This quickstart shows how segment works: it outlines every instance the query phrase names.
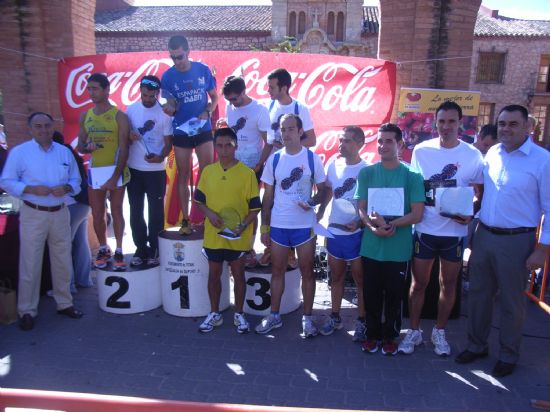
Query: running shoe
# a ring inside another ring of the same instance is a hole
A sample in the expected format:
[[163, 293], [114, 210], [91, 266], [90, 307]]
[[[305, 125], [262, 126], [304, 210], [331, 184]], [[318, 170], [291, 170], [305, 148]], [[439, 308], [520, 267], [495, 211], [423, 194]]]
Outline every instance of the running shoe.
[[116, 271], [124, 271], [127, 269], [127, 265], [125, 261], [124, 260], [124, 255], [120, 252], [115, 252], [112, 265], [113, 265], [113, 269]]
[[216, 312], [210, 312], [205, 319], [200, 325], [199, 327], [199, 331], [204, 333], [211, 332], [214, 328], [222, 325], [223, 323], [223, 318], [221, 314]]
[[420, 330], [409, 329], [406, 335], [403, 339], [398, 346], [398, 352], [405, 354], [412, 354], [417, 346], [421, 344], [423, 340], [422, 335]]
[[394, 339], [388, 339], [383, 342], [381, 351], [383, 355], [392, 356], [396, 354], [398, 350], [398, 346]]
[[189, 219], [182, 219], [181, 226], [179, 230], [179, 234], [185, 236], [190, 235], [192, 234], [192, 230], [190, 224]]
[[131, 258], [130, 265], [133, 266], [139, 266], [143, 264], [143, 258], [137, 254], [133, 254], [135, 255]]
[[343, 325], [342, 319], [339, 317], [335, 317], [331, 315], [320, 329], [319, 331], [322, 335], [326, 336], [330, 335], [336, 330], [342, 329]]
[[355, 329], [354, 334], [352, 340], [355, 342], [364, 342], [366, 339], [366, 333], [367, 331], [366, 324], [362, 321], [358, 319], [355, 322]]
[[451, 354], [451, 350], [450, 346], [447, 341], [445, 335], [445, 329], [438, 329], [434, 326], [432, 331], [431, 340], [434, 345], [434, 352], [439, 356], [448, 356]]
[[234, 324], [237, 328], [237, 332], [240, 334], [246, 333], [250, 331], [250, 325], [249, 323], [244, 316], [244, 314], [239, 313], [235, 313], [234, 316]]
[[94, 264], [95, 268], [102, 269], [106, 268], [112, 256], [112, 251], [108, 248], [102, 248], [98, 250]]
[[281, 317], [273, 314], [269, 314], [268, 316], [264, 317], [260, 323], [255, 328], [256, 333], [261, 334], [265, 334], [269, 333], [272, 329], [280, 328], [283, 324]]
[[147, 264], [151, 266], [156, 266], [160, 264], [160, 259], [157, 257], [149, 257], [147, 260]]
[[303, 337], [308, 338], [313, 337], [317, 336], [317, 335], [319, 331], [312, 319], [311, 316], [305, 316], [305, 314], [302, 318]]
[[378, 351], [379, 347], [379, 341], [372, 339], [368, 339], [362, 344], [361, 348], [363, 352], [372, 353], [374, 353]]

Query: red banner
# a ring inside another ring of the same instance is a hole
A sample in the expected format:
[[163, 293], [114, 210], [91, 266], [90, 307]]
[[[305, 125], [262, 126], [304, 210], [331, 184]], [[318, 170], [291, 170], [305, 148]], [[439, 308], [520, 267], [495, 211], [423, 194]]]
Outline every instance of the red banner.
[[[381, 123], [389, 121], [394, 102], [396, 78], [396, 67], [394, 63], [382, 60], [330, 55], [227, 51], [191, 51], [191, 59], [208, 64], [217, 79], [218, 89], [228, 75], [242, 75], [245, 79], [248, 95], [261, 101], [270, 99], [267, 90], [267, 75], [276, 68], [285, 67], [291, 74], [294, 80], [289, 94], [309, 107], [317, 138], [316, 150], [325, 164], [338, 153], [338, 138], [344, 125], [356, 125], [362, 127], [367, 136], [367, 143], [362, 150], [362, 157], [371, 163], [377, 156], [375, 142], [377, 128]], [[106, 73], [111, 83], [110, 101], [123, 111], [129, 105], [139, 100], [139, 81], [145, 75], [161, 76], [173, 63], [167, 52], [152, 52], [97, 55], [68, 58], [59, 62], [59, 90], [62, 113], [65, 122], [64, 133], [67, 140], [71, 142], [77, 137], [79, 113], [93, 106], [86, 91], [87, 79], [94, 72]], [[219, 102], [219, 115], [224, 116], [226, 102], [221, 95]]]
[[[290, 92], [291, 96], [309, 106], [317, 137], [316, 152], [323, 156], [325, 162], [337, 152], [338, 134], [345, 125], [357, 125], [363, 128], [372, 142], [378, 125], [389, 120], [394, 102], [396, 69], [394, 63], [373, 59], [324, 55], [252, 52], [191, 51], [191, 57], [208, 65], [214, 73], [219, 86], [228, 75], [244, 75], [248, 95], [259, 100], [270, 98], [267, 92], [267, 76], [273, 69], [285, 67], [293, 75], [293, 84]], [[72, 140], [78, 135], [78, 117], [80, 112], [92, 106], [86, 91], [86, 81], [90, 74], [96, 72], [105, 73], [111, 82], [111, 102], [122, 110], [139, 99], [139, 81], [143, 75], [153, 74], [160, 77], [173, 63], [166, 52], [154, 52], [111, 54], [68, 58], [59, 62], [59, 89], [62, 113], [65, 123], [65, 135]], [[371, 158], [375, 152], [368, 145], [363, 149], [367, 158]], [[225, 113], [225, 100], [220, 98], [220, 116]]]

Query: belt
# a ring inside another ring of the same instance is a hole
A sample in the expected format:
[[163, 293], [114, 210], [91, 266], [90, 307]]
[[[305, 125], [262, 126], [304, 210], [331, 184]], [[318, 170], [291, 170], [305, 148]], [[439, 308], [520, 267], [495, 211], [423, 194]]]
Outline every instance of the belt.
[[62, 203], [62, 204], [54, 206], [45, 206], [37, 205], [25, 200], [24, 204], [32, 208], [40, 211], [53, 212], [57, 211], [65, 207], [65, 204]]
[[526, 233], [534, 232], [536, 229], [536, 227], [526, 227], [508, 228], [504, 228], [492, 227], [487, 225], [480, 221], [480, 225], [490, 232], [496, 235], [512, 235]]

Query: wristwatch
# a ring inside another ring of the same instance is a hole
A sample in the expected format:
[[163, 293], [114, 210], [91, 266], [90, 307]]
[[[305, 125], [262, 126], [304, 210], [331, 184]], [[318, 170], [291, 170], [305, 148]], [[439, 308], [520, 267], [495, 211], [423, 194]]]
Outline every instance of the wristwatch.
[[262, 234], [269, 233], [270, 231], [270, 226], [268, 225], [261, 225], [260, 229], [260, 233]]

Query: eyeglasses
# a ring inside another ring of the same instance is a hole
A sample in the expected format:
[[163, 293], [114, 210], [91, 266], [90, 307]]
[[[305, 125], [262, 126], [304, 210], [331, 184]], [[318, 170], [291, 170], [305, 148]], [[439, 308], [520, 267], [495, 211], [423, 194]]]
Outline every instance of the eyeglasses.
[[148, 85], [156, 89], [160, 89], [160, 85], [158, 82], [151, 80], [147, 79], [143, 79], [141, 82], [141, 86]]
[[174, 56], [172, 55], [170, 56], [173, 61], [179, 61], [185, 58], [185, 54], [180, 54], [182, 55]]

